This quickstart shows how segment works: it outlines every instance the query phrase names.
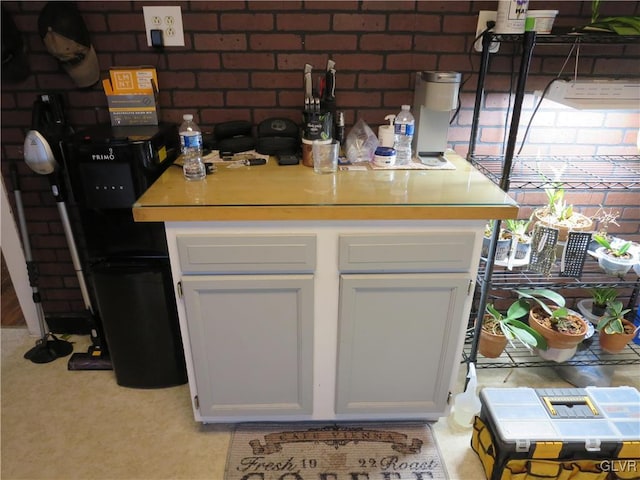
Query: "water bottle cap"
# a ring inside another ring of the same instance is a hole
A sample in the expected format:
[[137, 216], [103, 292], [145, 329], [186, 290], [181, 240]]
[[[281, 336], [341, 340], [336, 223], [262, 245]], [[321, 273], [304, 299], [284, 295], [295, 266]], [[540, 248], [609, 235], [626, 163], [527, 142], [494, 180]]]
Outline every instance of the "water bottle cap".
[[403, 105], [401, 106], [401, 110], [405, 111], [403, 110], [405, 110], [409, 111], [410, 109], [410, 105]]
[[191, 114], [184, 114], [183, 116], [183, 120], [190, 121], [194, 120], [193, 119], [193, 115]]

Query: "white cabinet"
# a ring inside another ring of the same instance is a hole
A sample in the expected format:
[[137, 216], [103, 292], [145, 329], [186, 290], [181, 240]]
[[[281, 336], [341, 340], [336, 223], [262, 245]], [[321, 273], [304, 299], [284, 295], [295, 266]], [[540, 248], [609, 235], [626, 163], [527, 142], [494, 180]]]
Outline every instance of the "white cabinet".
[[341, 276], [336, 405], [336, 413], [378, 414], [389, 413], [423, 414], [445, 412], [449, 389], [450, 375], [459, 359], [456, 354], [460, 318], [471, 281], [467, 274], [397, 274], [354, 274]]
[[479, 260], [484, 221], [424, 221], [356, 221], [236, 222], [179, 222], [166, 224], [173, 276], [178, 282], [178, 308], [195, 417], [202, 422], [322, 420], [410, 419], [434, 420], [447, 413], [449, 393], [455, 384], [471, 302], [475, 269]]
[[336, 413], [340, 415], [387, 414], [423, 415], [446, 411], [450, 376], [458, 360], [456, 345], [460, 334], [460, 321], [465, 311], [465, 303], [471, 292], [472, 278], [468, 271], [473, 255], [474, 233], [445, 231], [395, 234], [341, 235], [339, 242], [339, 265], [341, 272], [338, 329], [338, 355], [336, 401]]
[[187, 317], [200, 414], [206, 417], [219, 417], [299, 415], [312, 413], [313, 311], [313, 277], [309, 275], [197, 275], [183, 277], [182, 286]]

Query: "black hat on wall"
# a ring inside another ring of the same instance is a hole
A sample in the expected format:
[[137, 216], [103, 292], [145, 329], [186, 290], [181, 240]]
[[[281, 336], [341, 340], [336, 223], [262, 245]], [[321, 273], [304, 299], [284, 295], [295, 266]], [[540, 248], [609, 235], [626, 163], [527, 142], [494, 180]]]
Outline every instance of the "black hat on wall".
[[64, 2], [52, 1], [47, 3], [41, 12], [38, 21], [38, 27], [39, 33], [49, 53], [58, 59], [66, 71], [79, 88], [89, 87], [97, 83], [100, 78], [100, 69], [96, 53], [90, 39], [88, 30], [79, 11], [73, 2]]
[[1, 9], [2, 21], [1, 47], [2, 55], [2, 60], [1, 75], [2, 81], [6, 81], [12, 83], [18, 83], [24, 81], [30, 74], [30, 69], [26, 53], [26, 45], [21, 33], [16, 26], [9, 12], [7, 12], [3, 4]]

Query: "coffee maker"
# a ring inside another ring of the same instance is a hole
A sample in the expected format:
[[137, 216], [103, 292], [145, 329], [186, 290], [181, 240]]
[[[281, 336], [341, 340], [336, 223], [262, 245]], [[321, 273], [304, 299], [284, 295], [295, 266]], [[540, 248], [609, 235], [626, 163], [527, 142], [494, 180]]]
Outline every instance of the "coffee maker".
[[416, 73], [416, 77], [413, 108], [415, 119], [415, 130], [412, 148], [420, 162], [429, 165], [436, 165], [443, 161], [442, 157], [447, 145], [447, 135], [451, 111], [457, 108], [459, 90], [461, 78], [461, 74], [457, 72], [443, 71], [422, 71]]

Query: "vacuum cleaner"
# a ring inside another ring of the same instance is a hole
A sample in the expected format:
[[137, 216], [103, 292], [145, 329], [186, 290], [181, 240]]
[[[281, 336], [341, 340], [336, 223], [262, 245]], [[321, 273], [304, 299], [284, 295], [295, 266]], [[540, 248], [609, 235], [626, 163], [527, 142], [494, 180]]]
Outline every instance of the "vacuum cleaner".
[[34, 302], [41, 336], [36, 345], [24, 354], [24, 358], [39, 364], [48, 363], [58, 358], [69, 355], [73, 350], [73, 346], [69, 342], [59, 339], [49, 331], [46, 323], [38, 286], [38, 271], [37, 266], [33, 261], [30, 243], [26, 227], [26, 223], [17, 168], [15, 162], [12, 162], [10, 166], [10, 172], [14, 189], [14, 193], [19, 226], [26, 262], [27, 270], [29, 281], [32, 291], [32, 298]]
[[[112, 367], [105, 344], [98, 332], [98, 324], [87, 287], [66, 206], [64, 184], [61, 173], [61, 168], [51, 147], [57, 139], [57, 149], [60, 156], [64, 159], [64, 151], [62, 145], [62, 138], [65, 134], [67, 129], [62, 110], [62, 100], [58, 94], [40, 94], [34, 104], [32, 123], [32, 128], [26, 135], [24, 146], [24, 158], [26, 163], [34, 172], [48, 177], [61, 219], [66, 239], [85, 306], [87, 318], [92, 325], [91, 332], [92, 344], [87, 353], [74, 353], [69, 360], [68, 370], [111, 370]], [[47, 337], [53, 336], [47, 332]]]

